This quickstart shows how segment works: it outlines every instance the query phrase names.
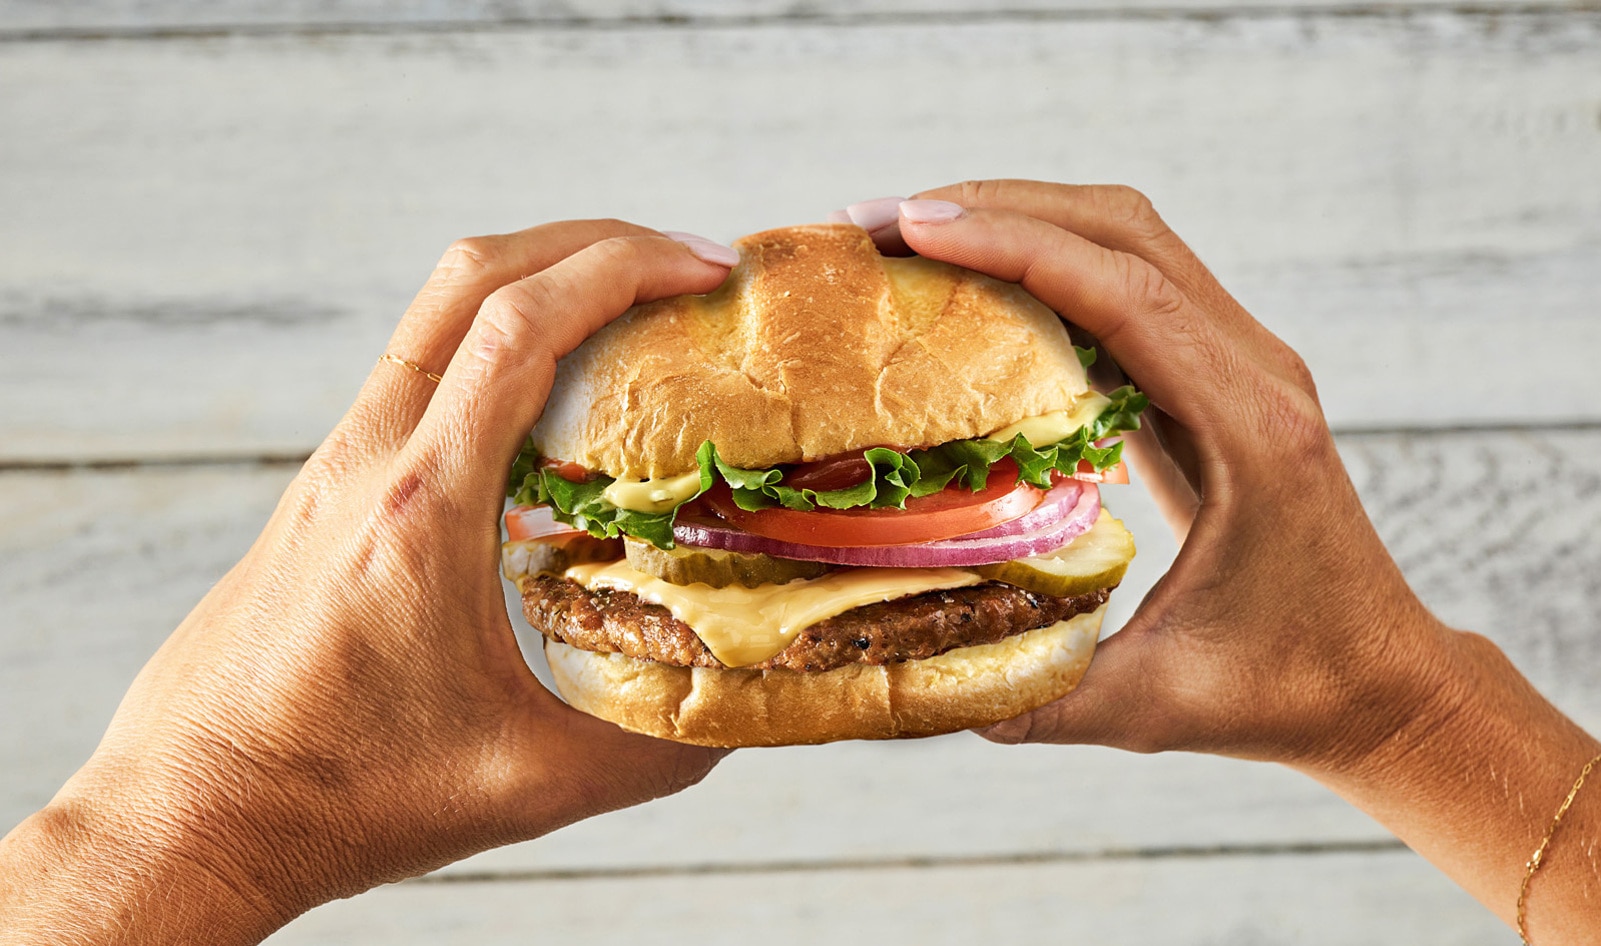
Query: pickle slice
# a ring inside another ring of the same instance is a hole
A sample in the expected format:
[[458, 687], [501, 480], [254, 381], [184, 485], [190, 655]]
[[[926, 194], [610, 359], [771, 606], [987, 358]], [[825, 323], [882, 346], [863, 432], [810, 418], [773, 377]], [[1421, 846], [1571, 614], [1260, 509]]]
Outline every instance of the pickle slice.
[[679, 545], [670, 550], [659, 549], [650, 543], [626, 537], [626, 557], [631, 567], [677, 585], [701, 583], [719, 588], [737, 584], [752, 588], [767, 584], [783, 584], [793, 580], [819, 577], [831, 568], [827, 564], [774, 557], [758, 553], [742, 553], [725, 550]]
[[975, 571], [986, 578], [1014, 585], [1037, 593], [1060, 597], [1079, 595], [1114, 586], [1121, 581], [1135, 552], [1134, 540], [1121, 522], [1102, 509], [1097, 520], [1090, 529], [1056, 552], [1046, 555], [975, 567]]
[[515, 582], [521, 578], [544, 573], [559, 575], [571, 566], [593, 562], [614, 561], [623, 557], [622, 543], [616, 539], [599, 539], [584, 533], [565, 536], [505, 543], [502, 547], [502, 572], [506, 578]]

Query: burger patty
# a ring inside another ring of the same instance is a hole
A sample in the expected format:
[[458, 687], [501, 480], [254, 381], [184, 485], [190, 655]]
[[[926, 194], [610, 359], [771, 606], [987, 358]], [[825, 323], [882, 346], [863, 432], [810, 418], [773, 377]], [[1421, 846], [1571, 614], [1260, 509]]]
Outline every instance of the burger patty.
[[[993, 642], [1097, 609], [1106, 601], [1111, 588], [1073, 597], [1042, 596], [1010, 585], [993, 582], [968, 587], [936, 591], [855, 608], [805, 628], [785, 650], [752, 668], [820, 672], [855, 663], [880, 664], [928, 658], [959, 647]], [[674, 618], [667, 607], [646, 602], [630, 592], [602, 589], [591, 591], [571, 580], [542, 573], [522, 582], [524, 612], [531, 625], [549, 637], [584, 650], [617, 653], [677, 666], [724, 668], [690, 626]]]

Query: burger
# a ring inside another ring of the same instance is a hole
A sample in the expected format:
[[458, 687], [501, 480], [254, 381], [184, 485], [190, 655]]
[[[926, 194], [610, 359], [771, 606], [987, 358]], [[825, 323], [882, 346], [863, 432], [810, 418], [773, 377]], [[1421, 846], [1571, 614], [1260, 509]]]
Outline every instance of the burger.
[[572, 706], [631, 730], [704, 746], [748, 746], [925, 736], [991, 724], [1029, 711], [1069, 693], [1088, 668], [1108, 598], [1135, 552], [1131, 536], [1100, 504], [1099, 483], [1125, 480], [1117, 435], [1135, 428], [1146, 399], [1130, 387], [1100, 394], [1086, 382], [1093, 351], [1074, 347], [1059, 316], [1018, 286], [933, 260], [882, 257], [865, 231], [846, 224], [774, 229], [736, 241], [742, 260], [717, 291], [636, 306], [559, 362], [550, 400], [512, 471], [503, 572], [519, 589], [526, 618], [541, 633], [557, 689]]

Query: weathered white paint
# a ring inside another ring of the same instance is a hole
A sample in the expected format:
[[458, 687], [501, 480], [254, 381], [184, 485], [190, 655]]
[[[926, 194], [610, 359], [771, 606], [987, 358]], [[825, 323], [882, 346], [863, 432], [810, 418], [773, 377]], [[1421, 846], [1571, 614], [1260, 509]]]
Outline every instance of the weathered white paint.
[[1428, 605], [1447, 622], [1486, 633], [1498, 642], [1542, 691], [1594, 730], [1601, 726], [1601, 429], [1566, 431], [1491, 430], [1443, 434], [1354, 436], [1341, 439], [1344, 455], [1377, 528], [1403, 570]]
[[[1318, 946], [1424, 943], [1458, 946], [1510, 946], [1518, 940], [1497, 920], [1409, 851], [1377, 855], [1330, 855], [1144, 860], [993, 867], [809, 872], [471, 884], [401, 884], [314, 910], [267, 941], [274, 946], [386, 943], [470, 943], [488, 946], [549, 942], [584, 944], [672, 943], [711, 946], [865, 943], [971, 946], [976, 943], [1039, 944], [1081, 943], [1126, 946], [1195, 946], [1276, 944]], [[923, 826], [929, 834], [943, 829], [938, 821]]]
[[[451, 237], [565, 216], [615, 214], [721, 236], [818, 216], [845, 201], [978, 175], [1121, 181], [1144, 187], [1240, 298], [1309, 357], [1334, 421], [1357, 427], [1598, 419], [1601, 291], [1601, 16], [1592, 9], [1534, 14], [1398, 13], [1388, 0], [1355, 17], [1263, 0], [896, 0], [867, 6], [835, 0], [600, 0], [342, 0], [269, 4], [255, 0], [0, 0], [0, 460], [255, 454], [309, 449], [344, 407], [410, 291]], [[447, 874], [599, 870], [591, 879], [436, 883], [387, 888], [310, 914], [274, 942], [770, 941], [1510, 944], [1514, 937], [1409, 853], [1128, 857], [1133, 850], [1383, 841], [1382, 830], [1311, 783], [1280, 769], [1193, 756], [1138, 757], [1093, 748], [997, 747], [964, 735], [935, 740], [737, 753], [695, 791], [469, 860]], [[243, 466], [0, 475], [0, 832], [39, 804], [88, 753], [133, 673], [196, 598], [244, 550], [292, 470]], [[1380, 531], [1426, 600], [1451, 622], [1489, 632], [1556, 702], [1592, 728], [1600, 724], [1601, 430], [1347, 436], [1341, 443]], [[1119, 623], [1173, 553], [1148, 504], [1116, 495], [1143, 548], [1110, 623]], [[80, 42], [67, 34], [222, 24], [285, 35]], [[890, 858], [998, 859], [928, 870], [860, 867]], [[1148, 17], [1151, 7], [1210, 11], [1205, 18]], [[602, 23], [683, 14], [698, 23]], [[493, 25], [516, 20], [568, 20], [564, 28]], [[354, 24], [354, 35], [317, 35], [316, 24]], [[765, 873], [777, 861], [838, 868]]]
[[[738, 752], [696, 791], [471, 860], [455, 870], [484, 871], [856, 860], [889, 857], [949, 857], [1229, 844], [1335, 842], [1384, 838], [1382, 830], [1316, 786], [1282, 769], [1194, 756], [1137, 757], [1100, 749], [994, 746], [960, 734], [935, 741]], [[209, 584], [243, 552], [291, 474], [288, 468], [219, 467], [0, 476], [0, 719], [0, 829], [37, 807], [88, 754], [132, 675]], [[1343, 438], [1353, 473], [1383, 533], [1425, 599], [1450, 620], [1489, 633], [1564, 708], [1592, 728], [1601, 722], [1601, 659], [1595, 660], [1601, 545], [1583, 540], [1601, 527], [1601, 431], [1526, 434], [1468, 433]], [[1170, 559], [1174, 549], [1147, 501], [1130, 488], [1107, 500], [1138, 536], [1143, 553], [1114, 602], [1125, 616]], [[940, 817], [939, 831], [925, 830], [931, 814]]]
[[1598, 416], [1601, 278], [1601, 13], [1419, 14], [1396, 18], [1284, 15], [1198, 20], [1147, 19], [906, 25], [543, 31], [0, 44], [0, 180], [0, 459], [294, 452], [313, 445], [347, 402], [410, 292], [451, 237], [568, 216], [610, 214], [722, 236], [812, 218], [854, 199], [970, 177], [1002, 175], [1131, 183], [1146, 189], [1231, 288], [1271, 326], [1306, 351], [1336, 424], [1404, 426]]
[[[842, 22], [900, 19], [1022, 19], [1073, 13], [1111, 15], [1139, 11], [1208, 11], [1221, 13], [1265, 7], [1318, 10], [1344, 6], [1367, 13], [1457, 5], [1460, 0], [1387, 0], [1345, 4], [1314, 0], [976, 0], [875, 0], [871, 4], [839, 0], [489, 0], [159, 0], [3, 0], [0, 4], [0, 30], [29, 35], [47, 31], [192, 30], [211, 28], [272, 28], [493, 26], [497, 24], [598, 25], [635, 20], [659, 21], [669, 27], [689, 22], [793, 21], [826, 20]], [[1546, 4], [1543, 0], [1497, 0], [1486, 7], [1507, 9]]]

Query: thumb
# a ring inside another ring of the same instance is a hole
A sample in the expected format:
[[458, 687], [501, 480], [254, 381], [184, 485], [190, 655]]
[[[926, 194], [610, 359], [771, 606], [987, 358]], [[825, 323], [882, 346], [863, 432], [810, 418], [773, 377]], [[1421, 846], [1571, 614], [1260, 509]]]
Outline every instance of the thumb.
[[1156, 737], [1160, 729], [1160, 705], [1155, 699], [1151, 676], [1147, 671], [1148, 633], [1129, 626], [1101, 642], [1080, 685], [1066, 696], [1024, 715], [976, 730], [983, 738], [999, 743], [1097, 744], [1144, 752], [1160, 751], [1165, 743]]
[[[512, 791], [513, 802], [531, 803], [537, 828], [532, 834], [542, 834], [566, 824], [682, 791], [700, 782], [732, 750], [681, 744], [632, 732], [568, 706], [548, 691], [541, 689], [530, 735], [523, 741], [521, 757], [514, 762], [541, 787], [540, 792]], [[552, 810], [562, 813], [561, 824], [540, 823], [540, 817]], [[542, 776], [553, 769], [562, 772], [561, 778], [553, 780]], [[553, 792], [566, 796], [560, 799], [530, 797]]]

